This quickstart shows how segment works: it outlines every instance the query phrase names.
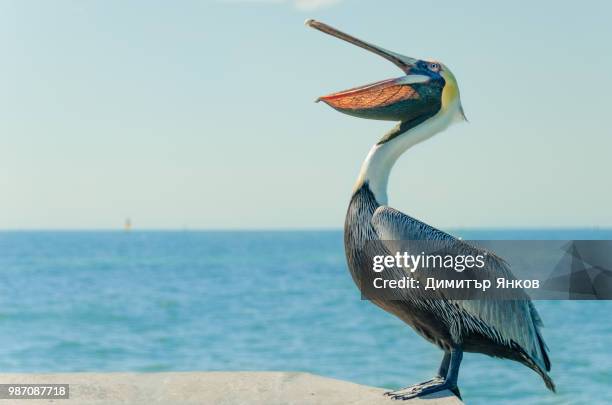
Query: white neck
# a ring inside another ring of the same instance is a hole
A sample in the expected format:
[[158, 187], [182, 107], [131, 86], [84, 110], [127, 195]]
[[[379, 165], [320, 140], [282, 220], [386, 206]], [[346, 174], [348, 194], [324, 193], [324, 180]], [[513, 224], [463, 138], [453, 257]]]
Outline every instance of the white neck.
[[361, 167], [360, 173], [354, 188], [354, 192], [367, 182], [370, 189], [379, 204], [384, 205], [388, 205], [387, 191], [388, 181], [391, 170], [396, 161], [406, 150], [419, 143], [446, 129], [454, 120], [458, 119], [459, 107], [458, 103], [456, 108], [442, 109], [435, 115], [429, 119], [388, 141], [382, 144], [375, 144], [371, 149]]

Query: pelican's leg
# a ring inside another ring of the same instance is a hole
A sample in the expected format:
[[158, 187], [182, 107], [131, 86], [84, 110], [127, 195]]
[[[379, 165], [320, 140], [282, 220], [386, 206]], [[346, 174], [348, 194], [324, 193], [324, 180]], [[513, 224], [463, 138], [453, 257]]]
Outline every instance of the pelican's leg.
[[427, 395], [444, 390], [450, 390], [461, 399], [459, 390], [457, 386], [458, 375], [460, 364], [462, 360], [463, 352], [461, 348], [453, 348], [450, 353], [446, 353], [439, 370], [439, 376], [427, 382], [396, 391], [388, 393], [393, 399], [404, 400]]
[[443, 382], [448, 372], [451, 357], [450, 352], [445, 351], [444, 356], [440, 365], [437, 375], [433, 378], [424, 382], [413, 385], [393, 391], [387, 392], [386, 391], [385, 395], [390, 396], [396, 399], [399, 399], [399, 397], [417, 392], [428, 386]]
[[444, 378], [446, 377], [448, 373], [448, 369], [450, 364], [451, 356], [450, 352], [445, 351], [445, 353], [442, 361], [438, 371], [437, 378]]

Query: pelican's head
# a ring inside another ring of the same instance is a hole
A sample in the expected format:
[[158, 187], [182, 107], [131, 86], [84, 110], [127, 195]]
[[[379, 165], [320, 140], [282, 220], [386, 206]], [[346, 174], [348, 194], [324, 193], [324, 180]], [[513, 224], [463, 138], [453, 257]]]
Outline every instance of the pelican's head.
[[399, 78], [385, 80], [321, 97], [316, 101], [322, 101], [339, 111], [356, 117], [381, 120], [398, 121], [414, 126], [440, 113], [447, 115], [450, 122], [465, 119], [460, 99], [458, 84], [450, 69], [438, 61], [419, 60], [389, 51], [351, 36], [323, 23], [313, 20], [307, 20], [306, 25], [370, 51], [390, 61], [401, 69], [406, 74]]

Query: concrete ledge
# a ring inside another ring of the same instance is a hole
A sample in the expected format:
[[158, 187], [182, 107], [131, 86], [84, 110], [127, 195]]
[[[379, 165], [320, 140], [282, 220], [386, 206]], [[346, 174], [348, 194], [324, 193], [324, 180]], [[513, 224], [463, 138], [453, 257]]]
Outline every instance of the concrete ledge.
[[[41, 383], [70, 384], [70, 400], [27, 400], [31, 403], [77, 404], [81, 405], [120, 404], [142, 405], [163, 404], [173, 405], [188, 404], [209, 404], [213, 405], [248, 404], [264, 405], [307, 404], [343, 405], [347, 404], [374, 405], [396, 405], [403, 403], [414, 405], [457, 405], [463, 403], [449, 392], [436, 393], [425, 398], [399, 402], [382, 395], [386, 390], [318, 376], [313, 374], [292, 372], [170, 372], [166, 373], [77, 373], [55, 374], [0, 374], [0, 383], [13, 383], [30, 384]], [[12, 400], [0, 400], [0, 404], [16, 402]]]

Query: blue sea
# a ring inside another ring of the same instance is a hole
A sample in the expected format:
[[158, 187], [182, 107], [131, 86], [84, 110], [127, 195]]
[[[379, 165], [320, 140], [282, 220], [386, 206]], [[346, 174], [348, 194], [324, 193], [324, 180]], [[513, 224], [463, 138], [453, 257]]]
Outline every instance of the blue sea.
[[[0, 372], [159, 371], [210, 370], [283, 370], [304, 371], [369, 385], [397, 388], [430, 378], [436, 371], [443, 354], [394, 317], [361, 298], [346, 269], [341, 231], [257, 232], [134, 231], [130, 232], [23, 232], [0, 232]], [[558, 387], [557, 395], [548, 392], [538, 375], [520, 364], [466, 353], [458, 382], [467, 404], [612, 404], [612, 301], [539, 301], [535, 303], [545, 323], [544, 336], [552, 352], [552, 375]], [[611, 230], [567, 230], [563, 231], [485, 231], [457, 232], [467, 238], [530, 239], [612, 239]]]

